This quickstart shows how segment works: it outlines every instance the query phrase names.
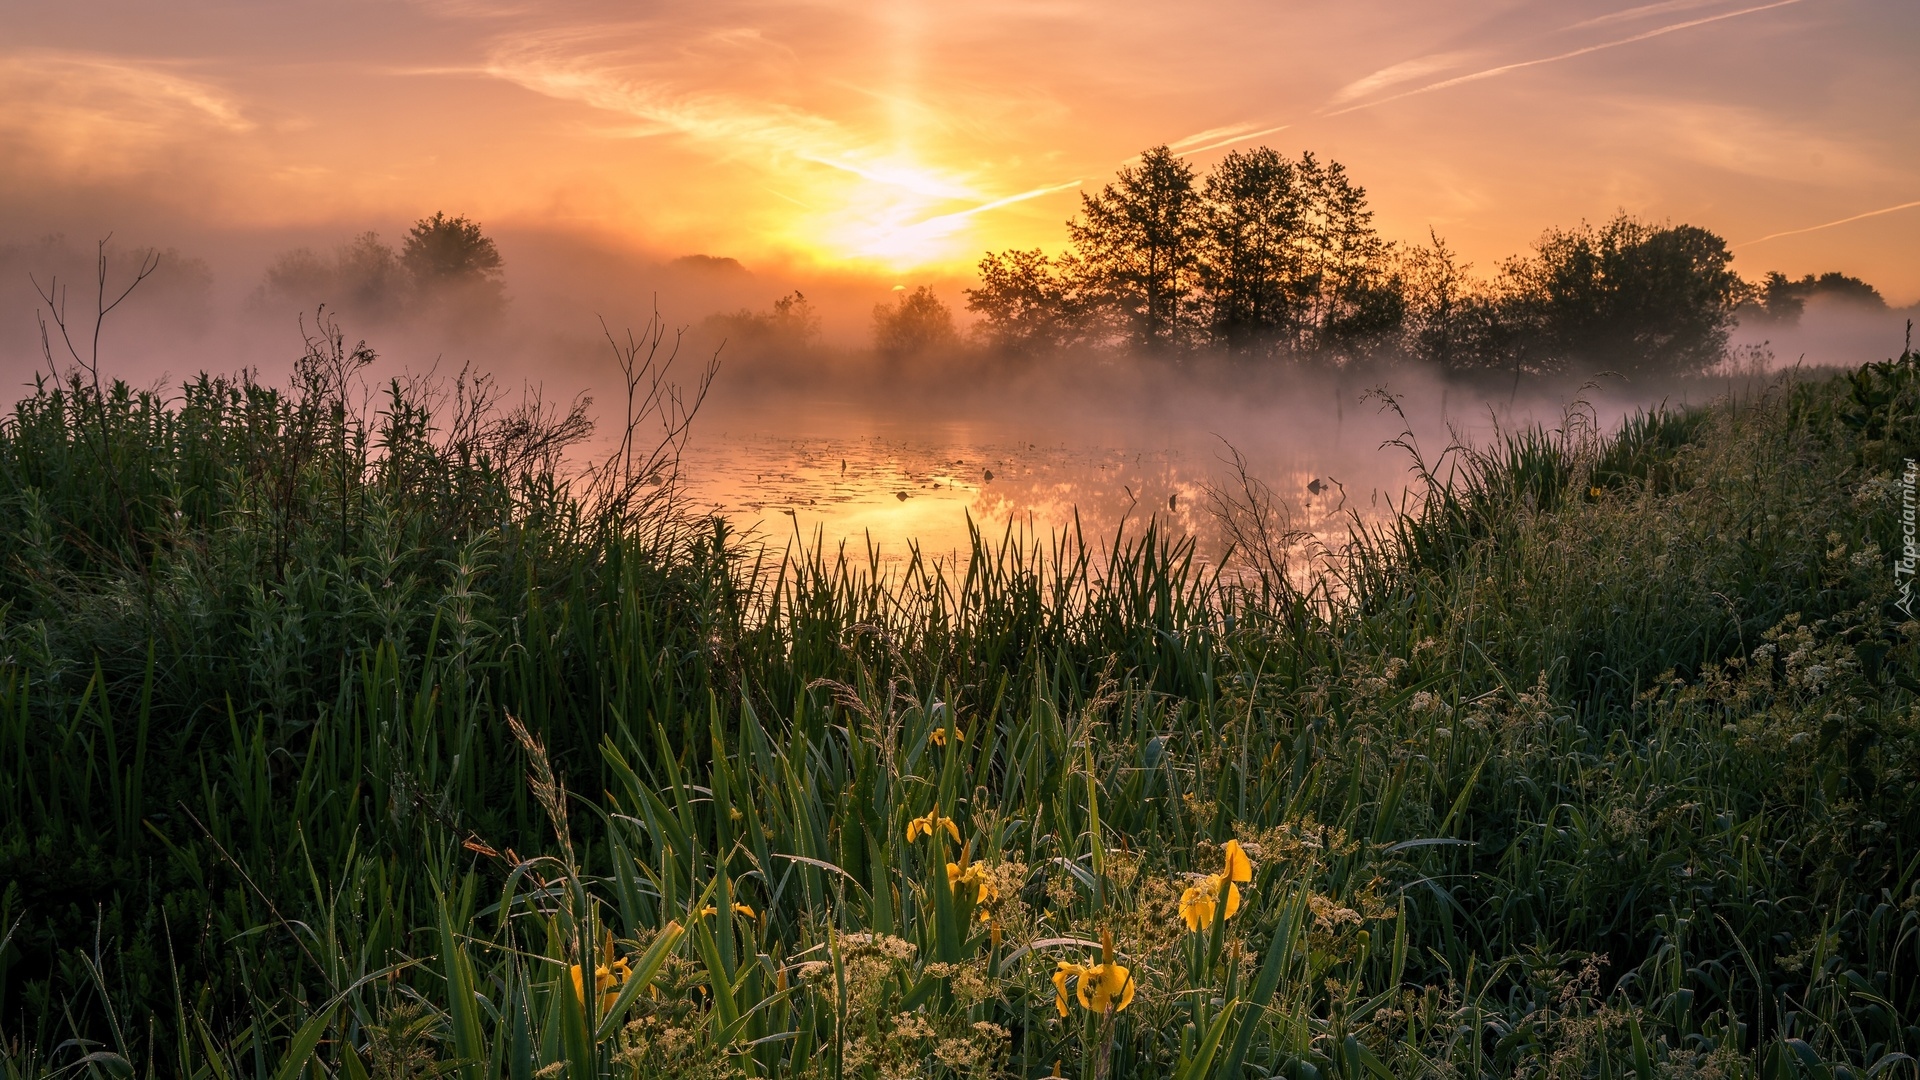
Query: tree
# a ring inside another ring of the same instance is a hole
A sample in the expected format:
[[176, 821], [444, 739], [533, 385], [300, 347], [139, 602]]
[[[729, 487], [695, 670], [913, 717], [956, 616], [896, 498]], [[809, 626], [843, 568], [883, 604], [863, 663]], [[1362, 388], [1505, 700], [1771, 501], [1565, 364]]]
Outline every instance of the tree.
[[1121, 168], [1115, 180], [1097, 194], [1082, 193], [1082, 215], [1067, 225], [1075, 256], [1068, 262], [1069, 275], [1099, 313], [1113, 321], [1123, 341], [1149, 350], [1184, 346], [1192, 315], [1200, 233], [1200, 198], [1194, 187], [1194, 169], [1163, 145], [1144, 152], [1139, 166]]
[[958, 338], [950, 309], [926, 286], [921, 286], [909, 293], [901, 293], [894, 304], [880, 303], [873, 309], [875, 349], [887, 359], [898, 360], [957, 344]]
[[479, 224], [463, 216], [449, 218], [441, 211], [431, 217], [419, 220], [410, 230], [403, 244], [401, 260], [418, 286], [429, 289], [451, 285], [474, 285], [497, 282], [502, 270], [502, 260], [492, 239], [484, 235]]
[[1773, 271], [1758, 285], [1753, 288], [1747, 304], [1741, 308], [1741, 318], [1752, 318], [1756, 321], [1791, 324], [1797, 323], [1808, 301], [1818, 299], [1831, 300], [1876, 310], [1885, 310], [1886, 302], [1876, 289], [1861, 279], [1838, 272], [1828, 272], [1818, 276], [1808, 274], [1796, 281], [1777, 271]]
[[1248, 151], [1228, 153], [1208, 175], [1204, 184], [1199, 275], [1212, 339], [1230, 351], [1245, 352], [1278, 342], [1296, 319], [1294, 299], [1305, 253], [1298, 237], [1306, 212], [1293, 164], [1266, 146]]
[[815, 348], [820, 331], [820, 317], [802, 292], [796, 290], [774, 301], [769, 312], [756, 312], [744, 308], [732, 313], [717, 313], [704, 320], [703, 329], [707, 336], [724, 342], [730, 353], [738, 353], [750, 358], [773, 356], [788, 358]]
[[1628, 375], [1697, 373], [1722, 357], [1736, 306], [1746, 287], [1728, 267], [1732, 257], [1721, 237], [1689, 224], [1659, 228], [1623, 215], [1598, 228], [1584, 224], [1575, 230], [1550, 230], [1537, 242], [1534, 256], [1510, 261], [1505, 272], [1509, 293], [1507, 304], [1523, 342], [1526, 366], [1539, 370], [1609, 367]]
[[1227, 154], [1205, 179], [1199, 276], [1209, 335], [1215, 343], [1238, 353], [1271, 351], [1343, 361], [1378, 349], [1394, 338], [1404, 318], [1406, 303], [1392, 263], [1392, 247], [1375, 233], [1364, 189], [1351, 183], [1339, 162], [1320, 163], [1310, 152], [1293, 161], [1265, 147]]
[[408, 297], [407, 276], [399, 255], [371, 230], [338, 247], [330, 259], [303, 247], [284, 253], [266, 270], [266, 292], [294, 302], [303, 309], [319, 303], [352, 313], [355, 317], [377, 321], [394, 316]]
[[1301, 249], [1301, 267], [1296, 287], [1298, 337], [1295, 348], [1342, 361], [1373, 349], [1398, 328], [1405, 310], [1389, 264], [1392, 246], [1375, 232], [1364, 188], [1351, 183], [1343, 166], [1336, 162], [1320, 163], [1306, 151], [1294, 168], [1304, 204], [1304, 218], [1296, 245]]
[[1430, 230], [1430, 245], [1404, 251], [1398, 276], [1406, 309], [1402, 336], [1407, 354], [1449, 370], [1510, 369], [1513, 349], [1512, 335], [1497, 298], [1470, 273], [1470, 265], [1460, 263], [1441, 238]]
[[980, 287], [966, 290], [967, 308], [980, 316], [979, 333], [990, 345], [1004, 352], [1031, 352], [1057, 349], [1071, 344], [1077, 335], [1076, 304], [1055, 264], [1039, 248], [1028, 251], [1012, 250], [984, 256], [979, 264]]

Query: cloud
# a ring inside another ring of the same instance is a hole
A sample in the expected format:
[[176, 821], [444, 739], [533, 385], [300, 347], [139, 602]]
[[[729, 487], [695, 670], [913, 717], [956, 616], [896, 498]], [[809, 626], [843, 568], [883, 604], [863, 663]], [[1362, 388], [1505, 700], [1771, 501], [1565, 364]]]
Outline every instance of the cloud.
[[1332, 104], [1343, 104], [1400, 84], [1416, 80], [1459, 65], [1471, 57], [1471, 53], [1455, 51], [1423, 56], [1386, 67], [1342, 87], [1331, 100]]
[[229, 96], [212, 84], [187, 77], [164, 66], [87, 53], [47, 51], [24, 51], [0, 55], [0, 99], [8, 104], [0, 114], [0, 139], [14, 143], [43, 163], [58, 163], [64, 171], [113, 172], [135, 168], [158, 150], [207, 136], [245, 134], [256, 127]]
[[1572, 31], [1616, 24], [1650, 16], [1712, 6], [1720, 0], [1665, 0], [1661, 2], [1643, 5], [1590, 18], [1570, 25], [1565, 30]]
[[[1405, 98], [1504, 75], [1514, 71], [1557, 62], [1647, 40], [1699, 26], [1796, 4], [1803, 0], [1773, 0], [1771, 2], [1661, 26], [1622, 38], [1598, 43], [1544, 57], [1509, 63], [1423, 85], [1417, 88], [1332, 110], [1325, 115], [1338, 115], [1374, 107]], [[1339, 104], [1337, 96], [1331, 104]]]

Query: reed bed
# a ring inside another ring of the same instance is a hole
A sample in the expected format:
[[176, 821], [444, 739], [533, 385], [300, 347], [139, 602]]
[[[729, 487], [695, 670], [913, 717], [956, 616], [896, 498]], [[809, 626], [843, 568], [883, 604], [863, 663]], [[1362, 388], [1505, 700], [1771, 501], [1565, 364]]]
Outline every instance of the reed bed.
[[1104, 540], [979, 535], [965, 564], [884, 566], [868, 552], [763, 548], [634, 496], [666, 480], [628, 475], [612, 510], [562, 482], [526, 416], [452, 424], [398, 384], [365, 411], [315, 371], [289, 391], [203, 377], [171, 399], [77, 381], [43, 385], [0, 426], [0, 1066], [5, 1077], [876, 1077], [1920, 1076], [1920, 796], [1919, 625], [1894, 605], [1904, 458], [1920, 445], [1913, 354], [1843, 378], [1783, 381], [1705, 409], [1644, 414], [1613, 433], [1574, 423], [1423, 461], [1426, 494], [1327, 562], [1328, 588], [1303, 592], [1286, 574], [1221, 575], [1156, 526]]

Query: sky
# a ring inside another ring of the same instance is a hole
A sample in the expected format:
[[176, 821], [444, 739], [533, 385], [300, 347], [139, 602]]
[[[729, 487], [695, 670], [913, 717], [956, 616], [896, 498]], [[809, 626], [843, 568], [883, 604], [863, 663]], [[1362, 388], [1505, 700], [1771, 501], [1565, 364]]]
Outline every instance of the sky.
[[1063, 0], [976, 3], [706, 0], [700, 3], [488, 0], [6, 3], [0, 50], [0, 238], [129, 230], [153, 243], [208, 243], [387, 229], [442, 208], [502, 229], [551, 230], [664, 257], [705, 252], [760, 266], [899, 281], [963, 275], [987, 249], [1060, 246], [1079, 197], [1147, 147], [1166, 143], [1204, 169], [1228, 150], [1263, 144], [1341, 161], [1368, 191], [1386, 237], [1416, 242], [1436, 232], [1484, 274], [1549, 228], [1628, 214], [1709, 228], [1729, 240], [1745, 277], [1843, 270], [1872, 282], [1896, 305], [1920, 298], [1920, 97], [1912, 69], [1920, 9], [1912, 0], [1669, 0], [1647, 4], [1521, 0], [1155, 3]]

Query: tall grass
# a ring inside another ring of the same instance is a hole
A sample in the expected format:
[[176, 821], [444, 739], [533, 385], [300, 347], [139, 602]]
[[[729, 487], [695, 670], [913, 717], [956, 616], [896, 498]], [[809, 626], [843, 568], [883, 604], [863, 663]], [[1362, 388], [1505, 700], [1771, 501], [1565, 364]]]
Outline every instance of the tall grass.
[[[455, 424], [404, 385], [363, 409], [341, 391], [353, 354], [328, 341], [291, 392], [202, 378], [172, 400], [76, 382], [39, 388], [0, 430], [0, 1067], [7, 1076], [882, 1076], [1913, 1075], [1920, 1048], [1920, 826], [1916, 624], [1890, 606], [1903, 456], [1918, 446], [1914, 357], [1687, 413], [1642, 416], [1617, 433], [1526, 431], [1454, 458], [1421, 503], [1379, 529], [1357, 528], [1337, 591], [1205, 571], [1181, 536], [977, 537], [965, 565], [881, 565], [820, 547], [772, 553], [634, 498], [666, 478], [625, 468], [615, 514], [559, 480], [553, 454], [567, 418], [467, 409]], [[1230, 881], [1229, 840], [1251, 857], [1249, 881]]]

